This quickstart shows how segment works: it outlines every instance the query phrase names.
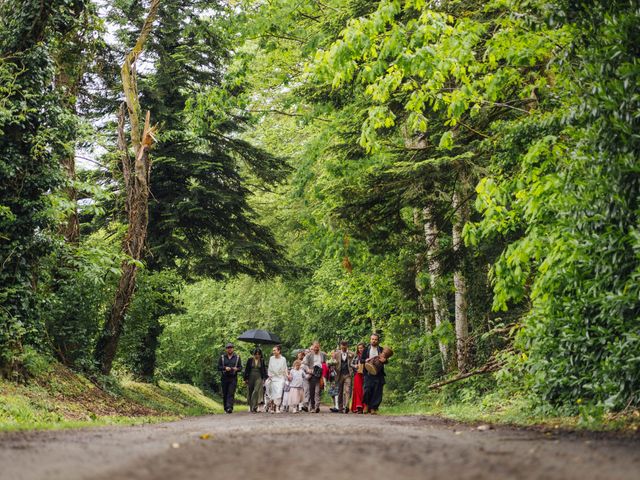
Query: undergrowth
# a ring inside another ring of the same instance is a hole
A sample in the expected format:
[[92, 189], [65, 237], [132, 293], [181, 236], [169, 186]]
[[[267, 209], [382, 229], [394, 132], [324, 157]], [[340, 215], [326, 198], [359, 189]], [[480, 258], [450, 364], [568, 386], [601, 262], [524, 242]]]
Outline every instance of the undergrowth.
[[553, 428], [584, 429], [598, 431], [624, 430], [637, 432], [640, 428], [640, 410], [628, 410], [615, 414], [607, 413], [602, 409], [586, 404], [578, 405], [578, 415], [570, 414], [565, 410], [552, 409], [547, 405], [541, 405], [523, 391], [505, 387], [492, 376], [478, 376], [445, 386], [436, 392], [419, 386], [405, 396], [403, 401], [384, 407], [384, 413], [391, 415], [434, 415], [458, 421], [504, 424], [518, 426], [543, 426]]
[[156, 384], [137, 382], [130, 378], [110, 378], [99, 386], [83, 376], [72, 371], [57, 363], [38, 362], [38, 368], [32, 371], [29, 380], [23, 383], [0, 379], [0, 431], [13, 430], [67, 428], [91, 425], [136, 424], [170, 420], [185, 416], [221, 413], [223, 409], [221, 403], [194, 386], [161, 381]]

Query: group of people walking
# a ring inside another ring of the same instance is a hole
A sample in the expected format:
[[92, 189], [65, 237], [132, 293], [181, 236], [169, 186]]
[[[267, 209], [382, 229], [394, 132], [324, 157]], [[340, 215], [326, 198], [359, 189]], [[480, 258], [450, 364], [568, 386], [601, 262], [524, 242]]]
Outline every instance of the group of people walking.
[[279, 413], [286, 412], [320, 412], [320, 397], [323, 389], [327, 389], [334, 402], [330, 410], [334, 412], [349, 413], [376, 414], [382, 401], [385, 378], [384, 366], [393, 352], [388, 348], [382, 348], [379, 344], [380, 336], [374, 332], [370, 338], [370, 344], [359, 343], [354, 351], [350, 351], [348, 341], [341, 341], [338, 348], [330, 354], [321, 351], [320, 343], [315, 340], [308, 350], [299, 351], [289, 368], [279, 345], [273, 347], [271, 356], [267, 363], [260, 348], [255, 349], [243, 369], [242, 362], [232, 343], [226, 344], [226, 352], [219, 358], [218, 369], [222, 375], [222, 385], [224, 408], [227, 413], [232, 413], [238, 376], [241, 371], [247, 386], [247, 397], [250, 411], [254, 413], [259, 411]]

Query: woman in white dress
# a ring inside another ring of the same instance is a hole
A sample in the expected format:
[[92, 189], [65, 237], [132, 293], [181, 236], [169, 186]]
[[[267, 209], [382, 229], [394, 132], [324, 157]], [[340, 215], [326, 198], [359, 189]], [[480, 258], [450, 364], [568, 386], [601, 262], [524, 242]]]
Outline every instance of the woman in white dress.
[[288, 374], [286, 359], [281, 354], [281, 345], [277, 345], [272, 349], [273, 355], [269, 358], [268, 371], [268, 376], [270, 380], [270, 395], [269, 395], [274, 402], [279, 414], [282, 410], [281, 410], [285, 380]]

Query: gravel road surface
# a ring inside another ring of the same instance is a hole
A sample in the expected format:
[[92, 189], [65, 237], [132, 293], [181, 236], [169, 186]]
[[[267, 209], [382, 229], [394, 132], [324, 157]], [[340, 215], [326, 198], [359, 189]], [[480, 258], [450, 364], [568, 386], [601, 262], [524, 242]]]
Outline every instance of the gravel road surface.
[[445, 421], [437, 418], [413, 416], [373, 416], [333, 414], [254, 414], [239, 413], [192, 418], [176, 422], [129, 427], [107, 427], [60, 431], [0, 433], [0, 480], [7, 480], [98, 480], [259, 479], [296, 480], [321, 478], [334, 480], [372, 478], [391, 480], [420, 479], [538, 479], [589, 480], [640, 479], [640, 435], [621, 437], [604, 435], [523, 430], [504, 427], [488, 429]]

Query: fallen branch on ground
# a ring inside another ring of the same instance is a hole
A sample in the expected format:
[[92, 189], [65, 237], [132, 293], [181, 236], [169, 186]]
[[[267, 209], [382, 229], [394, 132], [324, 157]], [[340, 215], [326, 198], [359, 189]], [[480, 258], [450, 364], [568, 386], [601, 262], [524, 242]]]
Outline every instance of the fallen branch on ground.
[[[504, 366], [505, 362], [504, 360], [500, 360], [493, 358], [484, 365], [474, 370], [467, 372], [461, 373], [458, 375], [449, 379], [429, 385], [428, 389], [432, 390], [434, 389], [438, 389], [446, 385], [477, 375], [481, 374], [490, 373], [497, 371]], [[509, 349], [505, 351], [509, 351], [513, 349]]]

